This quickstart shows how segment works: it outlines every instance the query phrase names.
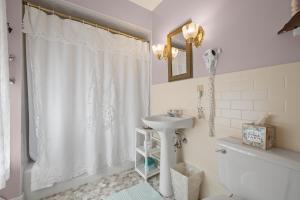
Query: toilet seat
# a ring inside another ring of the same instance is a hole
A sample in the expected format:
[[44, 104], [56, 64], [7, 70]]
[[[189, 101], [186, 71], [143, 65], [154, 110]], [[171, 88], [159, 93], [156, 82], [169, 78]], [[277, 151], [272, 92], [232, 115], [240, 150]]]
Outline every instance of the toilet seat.
[[225, 195], [219, 195], [221, 196], [208, 197], [202, 200], [232, 200], [234, 199]]
[[209, 197], [202, 199], [205, 200], [240, 200], [240, 198], [236, 197], [237, 196], [229, 197], [225, 195], [218, 195], [220, 196]]

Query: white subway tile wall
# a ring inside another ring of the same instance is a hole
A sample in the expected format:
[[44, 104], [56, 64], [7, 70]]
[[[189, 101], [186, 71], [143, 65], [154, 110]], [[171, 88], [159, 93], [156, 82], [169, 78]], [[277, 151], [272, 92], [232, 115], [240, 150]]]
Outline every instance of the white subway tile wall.
[[221, 126], [229, 127], [230, 125], [230, 119], [220, 117], [216, 117], [215, 119], [215, 123]]
[[241, 129], [243, 123], [257, 121], [263, 114], [268, 113], [272, 115], [272, 113], [277, 113], [286, 112], [288, 104], [286, 98], [286, 91], [288, 88], [289, 76], [284, 73], [280, 74], [281, 69], [279, 73], [272, 70], [274, 68], [264, 68], [266, 69], [254, 70], [222, 75], [216, 77], [216, 118], [217, 116], [216, 125], [225, 126], [236, 129]]
[[222, 110], [222, 117], [229, 118], [237, 119], [241, 119], [241, 111], [239, 110]]
[[260, 90], [256, 91], [253, 90], [249, 91], [242, 91], [242, 94], [241, 95], [243, 100], [265, 100], [267, 97], [267, 90]]
[[232, 101], [231, 104], [231, 109], [247, 110], [252, 110], [253, 108], [253, 102], [251, 101]]
[[230, 136], [241, 137], [241, 128], [243, 123], [248, 123], [257, 120], [263, 113], [267, 112], [272, 114], [270, 121], [271, 124], [276, 126], [276, 146], [281, 147], [295, 151], [300, 151], [300, 134], [299, 127], [300, 123], [299, 118], [300, 108], [299, 104], [300, 100], [300, 62], [287, 64], [237, 72], [219, 75], [215, 78], [216, 100], [215, 137], [209, 137], [207, 120], [209, 111], [208, 92], [208, 81], [207, 77], [203, 77], [155, 85], [151, 86], [151, 114], [157, 114], [164, 113], [171, 108], [177, 108], [182, 109], [185, 114], [191, 115], [197, 117], [197, 85], [204, 85], [204, 95], [202, 103], [205, 113], [205, 118], [195, 120], [195, 127], [184, 132], [188, 142], [183, 148], [183, 161], [194, 164], [205, 171], [205, 178], [202, 190], [202, 196], [209, 196], [213, 194], [220, 194], [226, 192], [218, 183], [217, 155], [215, 152], [215, 138], [225, 137]]
[[221, 99], [228, 100], [240, 100], [241, 98], [241, 92], [233, 91], [225, 91], [227, 92], [223, 92], [221, 98]]
[[231, 104], [231, 102], [227, 100], [224, 100], [218, 99], [218, 101], [216, 101], [216, 108], [223, 109], [229, 109]]

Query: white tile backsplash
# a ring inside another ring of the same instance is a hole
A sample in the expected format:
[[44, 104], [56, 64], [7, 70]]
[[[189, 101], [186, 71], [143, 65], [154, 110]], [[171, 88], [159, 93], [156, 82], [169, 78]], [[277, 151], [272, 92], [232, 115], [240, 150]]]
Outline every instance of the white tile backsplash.
[[250, 111], [242, 111], [242, 119], [244, 120], [248, 120], [255, 121], [259, 119], [263, 113], [262, 112]]
[[[242, 124], [254, 121], [258, 119], [261, 113], [267, 112], [272, 114], [269, 123], [277, 127], [276, 134], [276, 146], [300, 152], [300, 142], [299, 119], [300, 108], [299, 104], [300, 100], [300, 80], [299, 76], [300, 72], [300, 62], [276, 66], [268, 67], [252, 70], [247, 70], [240, 72], [229, 73], [216, 76], [216, 104], [220, 101], [229, 101], [232, 107], [228, 108], [216, 109], [216, 115], [215, 138], [210, 138], [208, 132], [208, 127], [209, 101], [202, 101], [205, 108], [205, 118], [195, 120], [195, 127], [191, 129], [186, 129], [186, 136], [188, 140], [188, 144], [183, 146], [183, 155], [184, 161], [195, 163], [196, 166], [207, 169], [205, 183], [207, 186], [204, 191], [214, 193], [222, 193], [218, 189], [218, 180], [216, 175], [218, 167], [215, 161], [217, 159], [215, 151], [215, 140], [216, 138], [232, 136], [241, 137], [241, 128]], [[175, 108], [179, 105], [183, 108], [185, 113], [190, 112], [191, 115], [197, 117], [197, 92], [197, 85], [204, 84], [204, 95], [208, 96], [208, 77], [201, 77], [192, 79], [155, 85], [152, 86], [151, 105], [152, 114], [159, 114], [163, 113], [170, 108]], [[241, 112], [241, 119], [229, 118], [233, 116], [223, 117], [223, 110], [237, 110]], [[253, 83], [253, 88], [247, 86], [246, 81], [242, 87], [237, 85], [231, 87], [227, 84], [223, 85], [224, 82], [229, 82], [233, 81], [237, 84], [244, 80], [248, 80]], [[245, 101], [250, 102], [254, 105], [251, 109], [245, 105], [240, 105]], [[242, 101], [238, 103], [235, 101]]]
[[275, 99], [263, 101], [254, 101], [254, 111], [267, 112], [285, 112], [285, 102], [284, 97], [281, 99], [277, 98]]
[[222, 99], [222, 93], [220, 92], [215, 92], [215, 99], [219, 100]]
[[[273, 86], [271, 85], [265, 84], [266, 88], [260, 87], [255, 87], [253, 83], [260, 83], [264, 81], [264, 77], [248, 76], [250, 77], [243, 77], [244, 80], [237, 80], [229, 81], [225, 79], [219, 79], [216, 85], [216, 116], [217, 118], [216, 123], [225, 126], [229, 126], [233, 128], [241, 129], [242, 123], [251, 122], [258, 120], [264, 112], [268, 112], [277, 111], [283, 112], [286, 110], [287, 104], [283, 96], [278, 99], [278, 97], [274, 103], [274, 100], [270, 99], [272, 96], [268, 95], [270, 90], [272, 95], [275, 90], [277, 95], [278, 91], [278, 84]], [[287, 80], [283, 81], [285, 79], [282, 77], [281, 89], [286, 88], [287, 86]], [[232, 86], [229, 88], [227, 87]]]
[[251, 121], [244, 120], [232, 119], [231, 118], [231, 122], [230, 126], [231, 128], [242, 129], [242, 124], [245, 123], [250, 123]]
[[231, 101], [225, 100], [219, 100], [217, 101], [216, 102], [216, 108], [219, 109], [230, 109]]
[[222, 95], [222, 99], [225, 100], [239, 100], [241, 97], [241, 93], [237, 91], [236, 92], [226, 91], [228, 92], [223, 92]]
[[230, 90], [233, 91], [239, 91], [252, 90], [253, 88], [253, 84], [254, 86], [253, 80], [239, 80], [237, 81], [231, 81], [230, 84]]
[[221, 117], [216, 117], [215, 119], [215, 123], [218, 125], [228, 127], [230, 127], [230, 119]]
[[241, 111], [239, 110], [222, 110], [222, 117], [228, 118], [241, 119]]
[[231, 104], [231, 109], [247, 110], [252, 110], [253, 108], [253, 102], [251, 101], [232, 101]]
[[267, 90], [256, 90], [258, 91], [253, 90], [251, 91], [243, 91], [241, 94], [241, 98], [244, 100], [263, 100], [267, 99], [268, 94]]

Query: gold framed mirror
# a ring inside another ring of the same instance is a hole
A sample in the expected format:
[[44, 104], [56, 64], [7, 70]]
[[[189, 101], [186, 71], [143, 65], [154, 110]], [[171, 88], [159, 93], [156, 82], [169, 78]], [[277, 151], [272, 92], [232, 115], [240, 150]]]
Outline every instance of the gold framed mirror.
[[169, 82], [191, 78], [193, 77], [193, 66], [192, 47], [192, 43], [188, 43], [183, 36], [182, 32], [182, 28], [183, 26], [192, 22], [192, 20], [188, 20], [187, 22], [183, 24], [167, 35], [167, 41], [168, 63], [168, 80]]

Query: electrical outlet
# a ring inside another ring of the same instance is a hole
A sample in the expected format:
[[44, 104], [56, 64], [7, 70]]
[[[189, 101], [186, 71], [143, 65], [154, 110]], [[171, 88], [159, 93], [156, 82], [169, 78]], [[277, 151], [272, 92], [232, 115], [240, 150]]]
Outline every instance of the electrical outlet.
[[197, 85], [197, 89], [198, 97], [202, 97], [203, 95], [203, 85]]

